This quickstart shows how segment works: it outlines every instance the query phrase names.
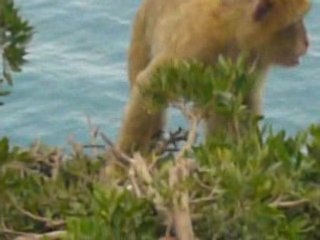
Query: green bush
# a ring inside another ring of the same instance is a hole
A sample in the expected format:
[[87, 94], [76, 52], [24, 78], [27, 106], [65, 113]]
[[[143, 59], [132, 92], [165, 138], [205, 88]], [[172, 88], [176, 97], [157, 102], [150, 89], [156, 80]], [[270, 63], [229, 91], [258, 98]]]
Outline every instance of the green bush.
[[12, 87], [13, 81], [11, 72], [17, 72], [21, 71], [22, 66], [26, 61], [25, 57], [27, 52], [26, 51], [26, 46], [30, 41], [32, 37], [33, 33], [33, 29], [27, 20], [23, 20], [19, 14], [18, 10], [15, 6], [13, 0], [1, 0], [0, 5], [0, 44], [2, 63], [2, 77], [0, 77], [0, 97], [8, 95], [10, 92], [2, 89], [3, 87], [3, 83], [7, 83]]
[[[244, 59], [235, 64], [222, 59], [216, 67], [209, 68], [195, 62], [175, 63], [164, 67], [156, 73], [150, 88], [141, 89], [154, 97], [155, 103], [146, 105], [155, 108], [168, 104], [167, 99], [181, 104], [176, 104], [189, 120], [190, 128], [185, 142], [178, 142], [176, 152], [164, 148], [146, 159], [136, 154], [133, 158], [124, 157], [123, 173], [120, 184], [114, 185], [115, 180], [103, 175], [102, 171], [108, 163], [104, 150], [94, 156], [78, 149], [68, 156], [57, 150], [36, 145], [29, 149], [9, 148], [8, 139], [1, 139], [0, 146], [0, 219], [1, 224], [0, 239], [10, 239], [16, 235], [28, 236], [25, 233], [35, 233], [38, 238], [45, 236], [50, 239], [46, 232], [63, 234], [59, 239], [153, 239], [176, 234], [181, 238], [181, 224], [187, 233], [189, 229], [198, 239], [320, 239], [320, 125], [314, 125], [292, 136], [286, 135], [285, 131], [274, 132], [270, 126], [263, 125], [259, 118], [252, 118], [242, 103], [245, 90], [250, 89], [255, 79], [255, 73], [247, 69]], [[219, 110], [234, 121], [245, 122], [247, 127], [235, 138], [225, 134], [212, 137], [206, 143], [197, 142], [192, 133], [199, 128], [191, 116], [203, 117], [202, 113], [209, 110], [213, 103]], [[226, 79], [233, 84], [225, 84], [222, 79]], [[187, 225], [190, 218], [191, 225]]]
[[[253, 118], [244, 103], [245, 97], [257, 83], [257, 75], [254, 66], [248, 66], [243, 56], [235, 63], [221, 58], [216, 66], [209, 67], [196, 62], [172, 62], [158, 70], [149, 85], [140, 89], [154, 101], [145, 104], [151, 110], [172, 105], [179, 108], [189, 122], [188, 132], [178, 131], [170, 134], [168, 138], [159, 138], [151, 155], [146, 158], [137, 154], [132, 158], [117, 151], [106, 137], [95, 129], [96, 135], [101, 137], [102, 143], [85, 145], [94, 149], [97, 154], [89, 153], [81, 144], [72, 142], [73, 151], [67, 154], [58, 149], [37, 143], [27, 149], [11, 146], [8, 138], [0, 138], [0, 239], [20, 240], [41, 239], [89, 240], [157, 239], [171, 236], [181, 240], [202, 239], [231, 240], [246, 239], [287, 240], [304, 239], [313, 240], [320, 239], [320, 125], [312, 125], [305, 130], [290, 136], [283, 131], [274, 132], [271, 127], [263, 124], [261, 115]], [[3, 73], [0, 82], [0, 97], [9, 93], [2, 89], [3, 83], [12, 84], [11, 72], [20, 71], [25, 59], [26, 45], [32, 37], [33, 29], [27, 21], [21, 19], [12, 0], [0, 1], [0, 46], [3, 50]], [[223, 114], [236, 134], [231, 135], [224, 132], [199, 143], [196, 138], [200, 122], [212, 108]], [[107, 175], [105, 169], [109, 169], [110, 151], [117, 155], [118, 164], [122, 169], [121, 174]], [[108, 155], [104, 150], [109, 146]]]

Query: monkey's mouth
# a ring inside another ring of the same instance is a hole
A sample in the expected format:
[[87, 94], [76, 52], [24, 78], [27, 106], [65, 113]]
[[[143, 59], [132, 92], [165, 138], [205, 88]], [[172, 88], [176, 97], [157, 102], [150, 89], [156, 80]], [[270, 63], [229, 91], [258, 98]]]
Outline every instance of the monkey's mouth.
[[301, 57], [299, 56], [295, 57], [293, 57], [285, 59], [284, 58], [281, 64], [282, 65], [286, 67], [293, 67], [299, 65], [301, 61]]
[[299, 65], [301, 61], [300, 57], [298, 57], [296, 58], [291, 60], [290, 64], [293, 66]]

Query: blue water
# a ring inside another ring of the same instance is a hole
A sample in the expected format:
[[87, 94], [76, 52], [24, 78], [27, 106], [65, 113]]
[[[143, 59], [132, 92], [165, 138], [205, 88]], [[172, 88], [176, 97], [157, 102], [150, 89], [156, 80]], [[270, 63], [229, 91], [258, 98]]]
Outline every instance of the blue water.
[[[71, 0], [67, 1], [59, 0], [50, 1], [46, 0], [16, 0], [16, 4], [21, 8], [23, 16], [30, 20], [37, 31], [29, 49], [28, 64], [24, 66], [23, 72], [15, 75], [15, 82], [12, 95], [4, 99], [5, 105], [0, 108], [0, 136], [6, 135], [10, 137], [14, 143], [26, 146], [39, 139], [48, 144], [63, 146], [69, 138], [73, 137], [82, 142], [88, 141], [89, 134], [86, 116], [90, 117], [100, 128], [114, 140], [120, 127], [124, 107], [128, 97], [128, 86], [126, 72], [126, 53], [130, 37], [130, 28], [132, 19], [140, 1], [136, 0], [119, 0], [115, 1], [107, 0]], [[302, 129], [311, 123], [320, 122], [320, 32], [319, 23], [320, 3], [314, 2], [313, 9], [308, 16], [307, 25], [311, 39], [311, 47], [308, 54], [298, 68], [289, 70], [277, 69], [270, 74], [266, 89], [264, 105], [266, 121], [273, 124], [276, 129], [285, 129], [292, 132]], [[181, 119], [174, 114], [174, 125], [179, 125]]]

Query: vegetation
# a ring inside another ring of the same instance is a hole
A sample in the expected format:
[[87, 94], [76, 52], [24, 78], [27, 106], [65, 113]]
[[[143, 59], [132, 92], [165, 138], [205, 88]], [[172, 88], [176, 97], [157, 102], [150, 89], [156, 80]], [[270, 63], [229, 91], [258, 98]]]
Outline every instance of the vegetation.
[[27, 43], [31, 40], [33, 33], [33, 29], [27, 20], [22, 20], [19, 14], [18, 9], [14, 6], [14, 2], [11, 0], [2, 0], [0, 3], [0, 49], [2, 68], [2, 77], [0, 77], [0, 97], [7, 96], [10, 92], [3, 89], [3, 84], [6, 83], [12, 86], [13, 82], [11, 72], [17, 72], [21, 71], [22, 65], [26, 62], [25, 58], [26, 52], [26, 47]]
[[[154, 145], [153, 153], [146, 157], [136, 154], [132, 157], [117, 151], [109, 139], [92, 125], [93, 143], [85, 145], [73, 142], [73, 151], [67, 154], [56, 148], [49, 148], [37, 142], [28, 149], [11, 146], [8, 138], [1, 138], [0, 146], [0, 239], [26, 240], [31, 239], [66, 239], [70, 240], [105, 239], [180, 239], [184, 240], [197, 239], [237, 240], [242, 239], [320, 239], [320, 125], [313, 125], [293, 136], [286, 135], [285, 131], [276, 132], [261, 122], [262, 117], [252, 118], [243, 104], [243, 96], [255, 85], [256, 77], [254, 66], [248, 66], [242, 57], [236, 64], [222, 58], [216, 66], [207, 67], [196, 62], [175, 62], [165, 66], [156, 73], [150, 86], [140, 89], [155, 100], [151, 103], [146, 103], [151, 110], [169, 104], [179, 109], [189, 122], [187, 132], [181, 129], [157, 140]], [[201, 121], [213, 107], [226, 116], [226, 131], [232, 128], [233, 135], [222, 133], [204, 142], [198, 135]], [[114, 155], [118, 165], [122, 170], [120, 175], [106, 175], [104, 170], [111, 160], [106, 153], [106, 149]], [[89, 146], [93, 151], [86, 151]]]

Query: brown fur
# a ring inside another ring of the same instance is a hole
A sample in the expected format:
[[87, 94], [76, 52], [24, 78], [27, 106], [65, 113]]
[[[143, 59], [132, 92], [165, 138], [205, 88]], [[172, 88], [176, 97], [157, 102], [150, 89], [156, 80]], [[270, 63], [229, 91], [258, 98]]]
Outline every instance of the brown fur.
[[[249, 52], [252, 59], [258, 63], [259, 70], [265, 75], [271, 65], [292, 66], [296, 65], [300, 56], [305, 55], [308, 45], [308, 41], [302, 19], [310, 7], [309, 0], [144, 0], [135, 18], [129, 56], [129, 75], [131, 86], [131, 93], [124, 119], [123, 125], [117, 147], [128, 154], [135, 150], [147, 151], [152, 137], [163, 128], [164, 120], [164, 110], [150, 113], [144, 107], [143, 103], [150, 100], [140, 94], [135, 83], [146, 84], [150, 80], [150, 76], [156, 68], [165, 62], [174, 59], [196, 59], [207, 64], [214, 64], [220, 54], [234, 59], [243, 51]], [[262, 83], [248, 97], [248, 104], [253, 114], [260, 114], [261, 108]], [[213, 115], [207, 122], [208, 134], [212, 134], [224, 125], [224, 121], [219, 115]]]

